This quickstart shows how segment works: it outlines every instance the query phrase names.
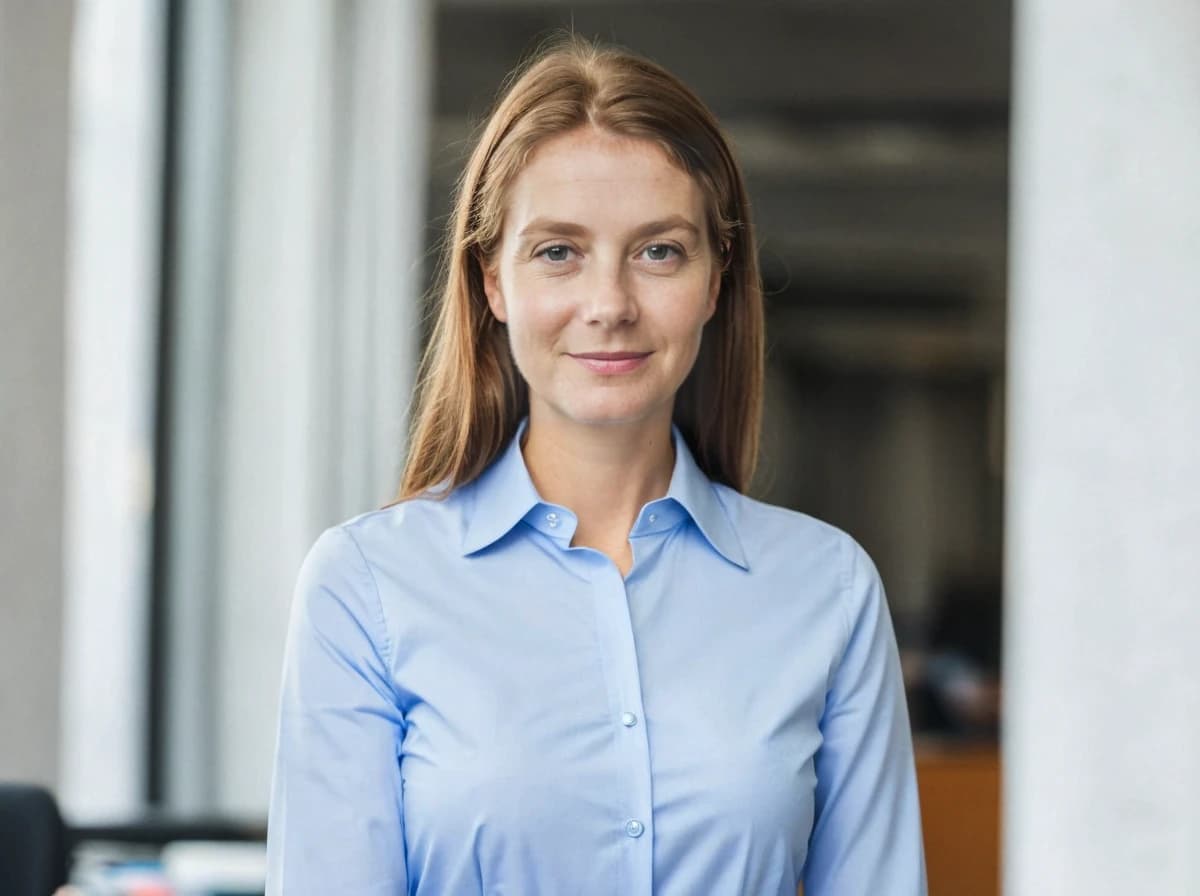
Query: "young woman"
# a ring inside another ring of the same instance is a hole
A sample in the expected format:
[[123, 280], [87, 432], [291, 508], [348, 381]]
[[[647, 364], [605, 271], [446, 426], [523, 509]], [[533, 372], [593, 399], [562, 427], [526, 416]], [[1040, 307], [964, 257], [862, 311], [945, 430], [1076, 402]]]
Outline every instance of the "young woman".
[[763, 372], [763, 311], [753, 233], [742, 175], [713, 116], [684, 84], [644, 58], [572, 39], [545, 51], [516, 77], [490, 117], [461, 180], [447, 248], [438, 316], [420, 378], [410, 450], [398, 502], [329, 529], [315, 543], [300, 572], [289, 634], [268, 839], [270, 893], [561, 896], [794, 895], [801, 880], [807, 896], [916, 896], [926, 889], [910, 734], [891, 623], [877, 572], [849, 536], [810, 517], [746, 497], [757, 451]]

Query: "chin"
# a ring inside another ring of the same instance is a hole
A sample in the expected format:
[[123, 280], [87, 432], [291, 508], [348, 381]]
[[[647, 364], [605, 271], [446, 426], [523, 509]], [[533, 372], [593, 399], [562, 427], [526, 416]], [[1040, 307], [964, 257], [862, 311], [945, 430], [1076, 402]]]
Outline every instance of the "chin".
[[[642, 401], [618, 400], [610, 400], [590, 402], [579, 402], [559, 406], [559, 412], [576, 423], [587, 425], [620, 425], [641, 422], [658, 414], [663, 407], [662, 403]], [[672, 407], [669, 401], [665, 406]]]

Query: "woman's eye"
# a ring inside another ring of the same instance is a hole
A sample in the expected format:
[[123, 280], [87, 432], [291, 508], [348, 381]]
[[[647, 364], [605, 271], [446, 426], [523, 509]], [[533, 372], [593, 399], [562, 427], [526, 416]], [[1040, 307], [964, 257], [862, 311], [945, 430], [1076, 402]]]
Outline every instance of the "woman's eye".
[[549, 261], [554, 262], [563, 262], [568, 260], [571, 249], [567, 246], [563, 245], [556, 245], [545, 248], [538, 253]]
[[678, 250], [673, 246], [666, 244], [654, 244], [647, 247], [644, 251], [649, 260], [658, 262], [671, 260], [674, 254], [678, 254]]

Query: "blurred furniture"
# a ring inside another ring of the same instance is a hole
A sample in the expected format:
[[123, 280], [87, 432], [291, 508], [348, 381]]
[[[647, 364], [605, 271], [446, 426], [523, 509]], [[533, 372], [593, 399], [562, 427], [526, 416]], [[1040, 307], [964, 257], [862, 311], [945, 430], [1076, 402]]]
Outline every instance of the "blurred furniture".
[[918, 744], [916, 760], [928, 874], [930, 896], [998, 896], [1000, 889], [1000, 818], [1001, 770], [999, 750], [996, 746], [940, 746], [933, 744]]
[[72, 847], [80, 842], [99, 841], [161, 847], [176, 841], [236, 842], [243, 841], [265, 841], [266, 833], [265, 821], [253, 821], [237, 820], [219, 816], [205, 817], [181, 817], [176, 814], [158, 809], [145, 810], [137, 819], [110, 824], [90, 824], [70, 827], [68, 832]]
[[[265, 822], [253, 822], [216, 816], [180, 816], [158, 808], [144, 811], [136, 817], [101, 825], [68, 826], [71, 883], [87, 894], [131, 893], [130, 880], [138, 880], [141, 892], [159, 892], [159, 887], [171, 892], [236, 896], [262, 896], [265, 885], [266, 853]], [[1, 885], [0, 896], [7, 896]]]
[[67, 859], [66, 832], [54, 798], [49, 792], [39, 787], [21, 784], [3, 783], [0, 787], [0, 891], [6, 896], [47, 896], [67, 881]]

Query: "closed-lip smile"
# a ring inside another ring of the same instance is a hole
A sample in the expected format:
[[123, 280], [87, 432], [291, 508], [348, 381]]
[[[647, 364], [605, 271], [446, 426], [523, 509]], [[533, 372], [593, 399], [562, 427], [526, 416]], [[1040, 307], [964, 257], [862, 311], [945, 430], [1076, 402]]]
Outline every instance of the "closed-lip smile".
[[642, 367], [651, 352], [588, 352], [569, 355], [593, 373], [603, 376], [610, 376], [631, 373]]

